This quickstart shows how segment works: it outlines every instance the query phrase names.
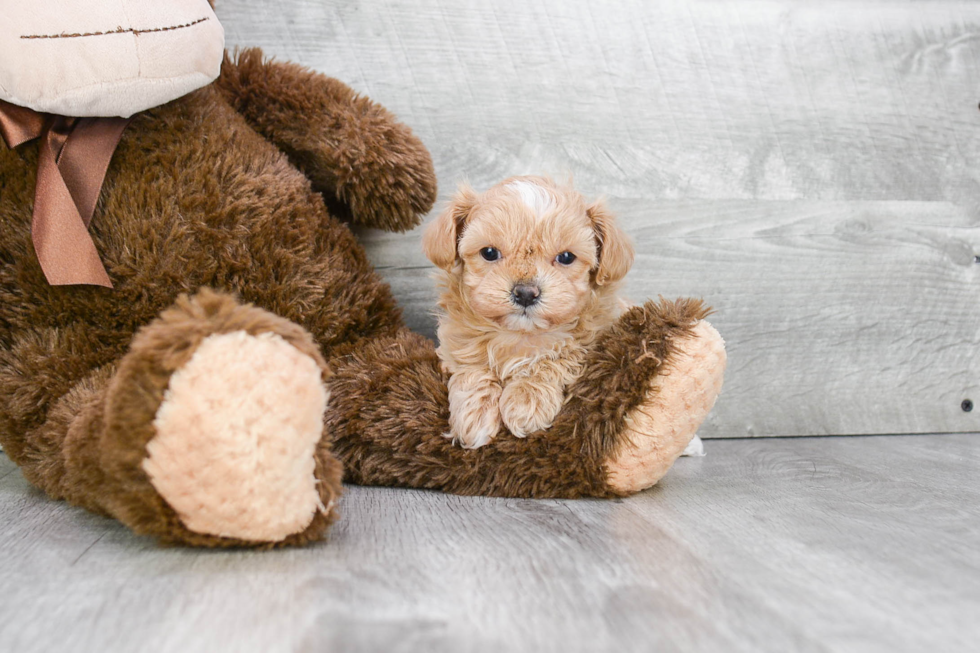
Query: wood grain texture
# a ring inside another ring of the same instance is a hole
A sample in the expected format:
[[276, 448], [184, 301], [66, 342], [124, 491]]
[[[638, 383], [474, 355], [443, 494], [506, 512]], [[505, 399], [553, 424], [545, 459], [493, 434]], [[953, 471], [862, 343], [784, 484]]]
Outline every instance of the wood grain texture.
[[[941, 431], [970, 431], [980, 429], [980, 411], [963, 412], [962, 399], [980, 397], [980, 267], [974, 263], [974, 244], [980, 244], [980, 225], [960, 208], [936, 202], [762, 202], [749, 200], [666, 202], [650, 205], [645, 200], [611, 199], [610, 204], [622, 215], [625, 228], [637, 241], [638, 258], [625, 293], [635, 301], [660, 294], [668, 297], [695, 293], [718, 310], [710, 319], [727, 340], [729, 363], [724, 391], [700, 432], [703, 437], [927, 432], [938, 424]], [[362, 233], [409, 316], [412, 327], [423, 332], [432, 328], [430, 310], [436, 300], [429, 269], [414, 262], [420, 236], [418, 230], [409, 235]]]
[[[338, 77], [386, 105], [416, 130], [433, 154], [444, 201], [463, 178], [482, 189], [514, 173], [572, 175], [585, 194], [607, 195], [641, 252], [628, 286], [635, 301], [660, 294], [703, 296], [719, 310], [713, 321], [729, 344], [730, 366], [725, 392], [701, 434], [708, 437], [970, 431], [980, 429], [980, 413], [959, 410], [963, 398], [978, 402], [980, 381], [980, 175], [980, 5], [972, 2], [703, 2], [641, 1], [601, 4], [577, 0], [475, 2], [368, 0], [353, 2], [222, 0], [217, 7], [231, 45], [253, 45]], [[371, 258], [391, 283], [413, 329], [433, 336], [435, 294], [416, 234], [396, 236], [364, 232]]]
[[705, 459], [681, 459], [659, 487], [621, 501], [545, 501], [489, 499], [390, 489], [349, 487], [329, 542], [308, 549], [267, 552], [225, 552], [159, 548], [111, 521], [42, 497], [0, 453], [0, 641], [5, 651], [152, 651], [646, 651], [973, 651], [980, 632], [980, 567], [975, 554], [980, 545], [980, 434], [965, 435], [709, 441]]

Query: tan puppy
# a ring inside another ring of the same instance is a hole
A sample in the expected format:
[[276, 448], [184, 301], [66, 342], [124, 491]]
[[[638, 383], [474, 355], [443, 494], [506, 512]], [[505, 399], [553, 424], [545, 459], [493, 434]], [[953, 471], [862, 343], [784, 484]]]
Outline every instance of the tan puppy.
[[565, 388], [579, 376], [586, 350], [599, 331], [617, 319], [625, 305], [616, 297], [617, 284], [633, 264], [633, 246], [601, 202], [589, 204], [575, 191], [542, 177], [514, 177], [495, 186], [482, 195], [463, 185], [445, 211], [424, 231], [423, 246], [426, 256], [443, 270], [438, 354], [449, 374], [450, 434], [465, 448], [485, 446], [497, 433], [502, 422], [517, 438], [550, 426], [563, 403]]

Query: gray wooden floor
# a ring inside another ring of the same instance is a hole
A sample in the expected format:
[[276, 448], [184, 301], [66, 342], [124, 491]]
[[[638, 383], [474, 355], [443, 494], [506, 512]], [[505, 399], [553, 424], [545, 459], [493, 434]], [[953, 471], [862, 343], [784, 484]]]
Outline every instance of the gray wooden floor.
[[0, 649], [7, 651], [328, 651], [832, 651], [976, 651], [980, 631], [980, 434], [708, 441], [705, 459], [681, 459], [660, 487], [623, 501], [530, 501], [465, 498], [415, 491], [350, 487], [343, 502], [344, 516], [326, 543], [308, 549], [267, 552], [219, 552], [161, 548], [113, 522], [43, 498], [0, 453]]

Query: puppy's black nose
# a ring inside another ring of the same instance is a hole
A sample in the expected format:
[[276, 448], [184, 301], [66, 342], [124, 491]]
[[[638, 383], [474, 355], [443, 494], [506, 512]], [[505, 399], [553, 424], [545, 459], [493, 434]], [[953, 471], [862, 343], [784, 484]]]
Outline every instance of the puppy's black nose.
[[518, 284], [513, 287], [512, 292], [513, 301], [517, 304], [524, 307], [528, 307], [536, 303], [540, 295], [540, 291], [538, 287], [534, 285], [524, 284]]

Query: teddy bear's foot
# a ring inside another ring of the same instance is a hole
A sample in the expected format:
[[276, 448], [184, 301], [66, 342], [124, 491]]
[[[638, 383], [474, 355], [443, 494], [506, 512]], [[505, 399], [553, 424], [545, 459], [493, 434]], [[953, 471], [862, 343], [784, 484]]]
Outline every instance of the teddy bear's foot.
[[206, 337], [186, 364], [171, 376], [169, 387], [154, 420], [155, 436], [146, 444], [147, 456], [142, 463], [151, 483], [192, 532], [257, 541], [276, 542], [305, 529], [318, 511], [327, 511], [318, 494], [314, 472], [314, 453], [322, 432], [327, 396], [317, 363], [271, 331], [252, 336], [243, 330]]
[[136, 337], [108, 392], [103, 456], [116, 459], [109, 475], [117, 480], [109, 510], [137, 531], [157, 535], [166, 541], [207, 546], [287, 544], [319, 539], [332, 518], [335, 500], [340, 491], [340, 464], [331, 456], [323, 425], [328, 396], [325, 385], [326, 367], [312, 339], [298, 325], [254, 307], [240, 305], [230, 297], [206, 291], [191, 299], [184, 298]]
[[666, 472], [692, 441], [698, 428], [713, 406], [721, 389], [726, 360], [726, 354], [722, 338], [710, 324], [702, 320], [693, 328], [691, 337], [677, 339], [668, 370], [652, 378], [646, 399], [627, 416], [623, 442], [606, 464], [608, 485], [617, 493], [630, 494], [654, 485]]

